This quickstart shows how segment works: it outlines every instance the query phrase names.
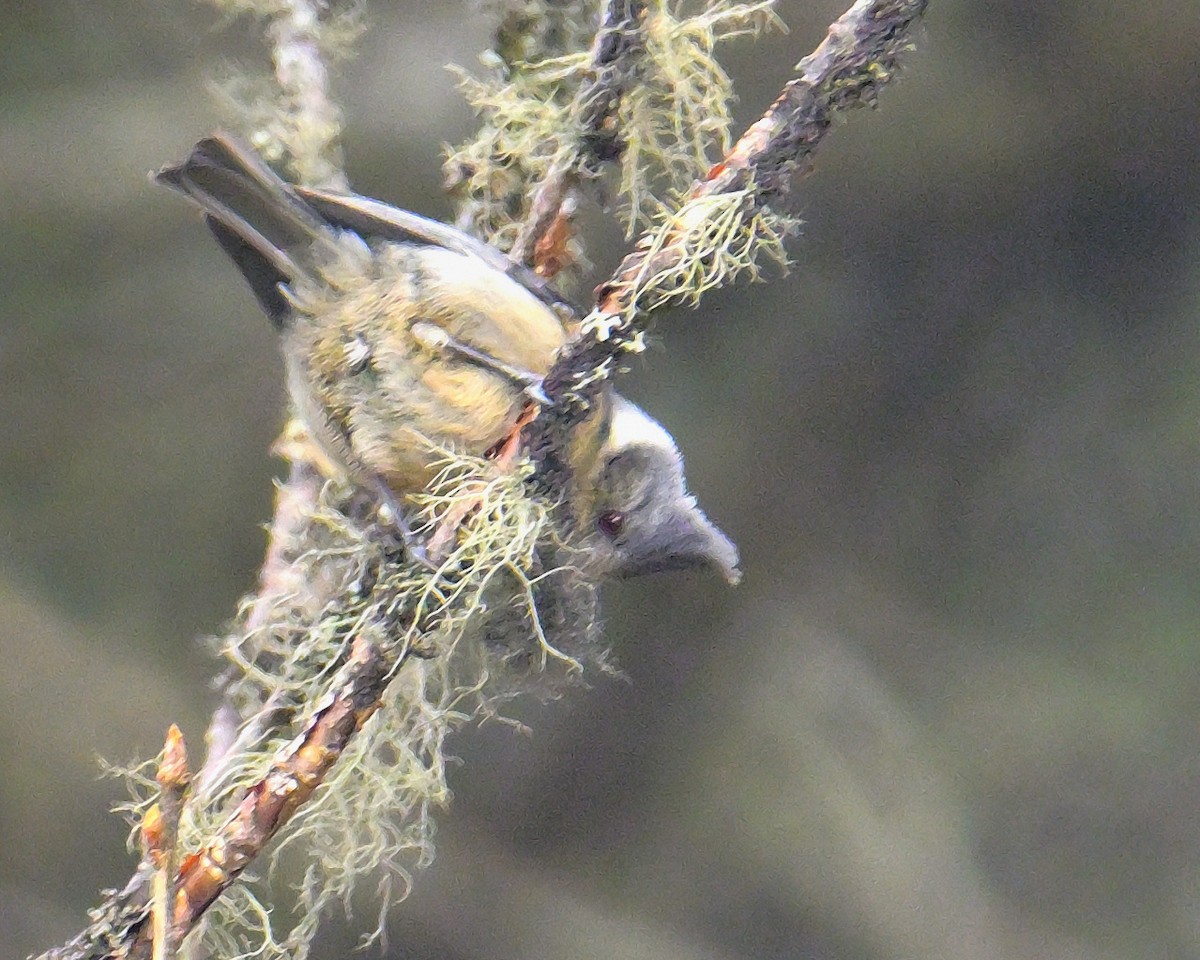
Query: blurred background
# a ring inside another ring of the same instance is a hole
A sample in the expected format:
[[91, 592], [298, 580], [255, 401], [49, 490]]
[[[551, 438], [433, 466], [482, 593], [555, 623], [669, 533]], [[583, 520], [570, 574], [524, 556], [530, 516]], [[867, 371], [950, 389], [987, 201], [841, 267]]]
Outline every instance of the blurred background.
[[[901, 81], [832, 136], [799, 196], [806, 223], [788, 277], [722, 292], [659, 323], [662, 344], [623, 386], [679, 437], [695, 493], [743, 549], [745, 582], [735, 590], [703, 575], [664, 577], [610, 589], [607, 630], [629, 680], [605, 680], [558, 703], [520, 705], [529, 736], [494, 723], [455, 737], [454, 805], [440, 817], [439, 858], [390, 921], [387, 958], [658, 958], [662, 959], [1200, 958], [1200, 156], [1200, 6], [1193, 2], [935, 2]], [[217, 631], [254, 580], [279, 465], [266, 454], [285, 409], [280, 364], [270, 326], [190, 210], [146, 178], [223, 119], [206, 84], [236, 61], [264, 64], [256, 27], [216, 25], [212, 9], [186, 2], [51, 0], [6, 8], [0, 47], [0, 936], [4, 957], [22, 957], [76, 933], [100, 890], [129, 876], [123, 823], [105, 811], [122, 793], [95, 762], [152, 755], [177, 720], [199, 751], [214, 663], [197, 638]], [[439, 145], [464, 138], [472, 122], [442, 64], [474, 65], [488, 26], [462, 3], [369, 3], [358, 58], [337, 70], [351, 178], [358, 190], [443, 218]], [[790, 32], [727, 48], [743, 123], [757, 116], [846, 3], [783, 1]], [[334, 917], [313, 956], [341, 957], [374, 915], [367, 899], [351, 923]], [[620, 233], [594, 215], [596, 279], [620, 257]]]

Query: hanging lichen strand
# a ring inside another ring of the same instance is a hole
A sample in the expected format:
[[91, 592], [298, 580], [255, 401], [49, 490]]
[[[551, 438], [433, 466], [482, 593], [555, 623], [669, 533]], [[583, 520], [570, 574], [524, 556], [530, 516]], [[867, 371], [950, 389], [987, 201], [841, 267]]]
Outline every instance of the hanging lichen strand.
[[[184, 865], [181, 890], [204, 915], [197, 941], [221, 957], [304, 957], [326, 906], [349, 902], [359, 882], [368, 878], [379, 900], [379, 936], [389, 905], [407, 894], [411, 873], [433, 858], [431, 813], [447, 801], [442, 740], [453, 725], [493, 712], [506, 697], [521, 692], [554, 693], [580, 676], [586, 665], [604, 668], [604, 652], [597, 642], [594, 588], [568, 568], [533, 576], [535, 547], [546, 534], [546, 508], [527, 495], [521, 475], [499, 473], [486, 461], [452, 458], [420, 502], [431, 528], [470, 502], [454, 547], [435, 571], [408, 562], [380, 526], [363, 521], [361, 495], [329, 481], [291, 544], [283, 545], [295, 583], [320, 585], [317, 597], [309, 589], [249, 600], [219, 648], [232, 667], [225, 696], [244, 720], [243, 733], [216, 766], [220, 773], [197, 784], [179, 827], [180, 847], [200, 852]], [[386, 684], [379, 701], [330, 764], [310, 798], [303, 794], [304, 756], [330, 749], [305, 738], [343, 688], [363, 649], [379, 658], [378, 679]], [[262, 814], [247, 812], [247, 799], [278, 792], [282, 770], [285, 788], [299, 790], [267, 863], [253, 876], [215, 876], [211, 860], [224, 872], [245, 828]], [[137, 824], [158, 791], [143, 767], [126, 773], [138, 799], [125, 808]], [[284, 879], [297, 888], [296, 910], [274, 911], [269, 907]]]
[[[638, 56], [630, 58], [620, 100], [611, 124], [619, 140], [619, 184], [616, 209], [631, 230], [657, 210], [662, 198], [685, 191], [729, 145], [733, 84], [713, 55], [717, 44], [779, 24], [771, 2], [743, 3], [658, 0], [641, 4], [642, 12], [626, 30], [636, 33]], [[530, 185], [540, 184], [583, 149], [578, 134], [586, 127], [587, 98], [577, 98], [580, 88], [593, 78], [594, 57], [586, 46], [570, 52], [547, 54], [533, 44], [521, 52], [536, 59], [510, 61], [497, 54], [484, 77], [459, 71], [461, 90], [481, 119], [477, 137], [449, 152], [445, 167], [448, 184], [461, 207], [460, 224], [507, 250], [529, 214]], [[595, 24], [599, 3], [589, 12]]]

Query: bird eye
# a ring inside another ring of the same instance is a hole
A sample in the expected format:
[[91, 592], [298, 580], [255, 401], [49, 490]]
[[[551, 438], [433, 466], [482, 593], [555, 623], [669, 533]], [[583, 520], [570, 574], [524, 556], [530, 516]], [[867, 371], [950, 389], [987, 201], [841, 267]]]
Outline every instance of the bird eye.
[[597, 522], [597, 528], [603, 535], [611, 539], [617, 537], [621, 532], [624, 526], [625, 518], [622, 513], [615, 511], [607, 511], [599, 515]]

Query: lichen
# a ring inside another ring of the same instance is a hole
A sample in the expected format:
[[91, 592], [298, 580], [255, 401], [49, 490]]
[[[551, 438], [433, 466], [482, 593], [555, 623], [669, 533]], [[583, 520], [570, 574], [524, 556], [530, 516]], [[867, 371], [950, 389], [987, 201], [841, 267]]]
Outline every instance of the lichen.
[[[745, 3], [728, 0], [655, 0], [649, 4], [642, 30], [643, 53], [636, 58], [636, 74], [625, 86], [616, 119], [623, 148], [615, 207], [631, 232], [650, 217], [668, 194], [686, 189], [729, 145], [733, 83], [713, 55], [717, 44], [782, 24], [773, 11], [773, 0]], [[503, 249], [508, 249], [527, 216], [531, 189], [580, 150], [578, 119], [573, 112], [574, 96], [589, 74], [590, 58], [586, 48], [557, 56], [516, 62], [495, 55], [490, 74], [477, 77], [457, 68], [462, 94], [481, 117], [480, 130], [472, 140], [448, 152], [445, 166], [447, 182], [460, 204], [460, 222]], [[591, 4], [593, 26], [599, 4]]]
[[[526, 494], [523, 465], [502, 472], [492, 462], [446, 452], [431, 487], [414, 501], [425, 537], [452, 523], [450, 541], [432, 568], [407, 558], [392, 531], [345, 482], [328, 481], [294, 542], [285, 546], [295, 592], [247, 600], [230, 630], [216, 643], [231, 667], [224, 694], [245, 722], [235, 746], [214, 765], [220, 775], [200, 778], [179, 826], [180, 848], [193, 850], [221, 826], [246, 790], [260, 781], [289, 741], [322, 705], [354, 639], [365, 635], [392, 652], [398, 667], [383, 702], [339, 759], [328, 778], [290, 821], [274, 845], [268, 868], [257, 878], [245, 876], [210, 909], [192, 948], [226, 957], [304, 957], [322, 911], [334, 903], [348, 904], [357, 884], [370, 877], [380, 899], [380, 930], [389, 905], [407, 894], [412, 871], [427, 865], [433, 854], [431, 813], [448, 802], [443, 739], [451, 729], [472, 719], [495, 716], [505, 699], [519, 692], [555, 693], [578, 679], [586, 664], [605, 665], [596, 632], [595, 589], [570, 567], [548, 567], [544, 559], [563, 547], [547, 506]], [[122, 808], [136, 826], [154, 794], [153, 763], [122, 770], [134, 799]], [[296, 909], [290, 916], [269, 910], [267, 885], [289, 876], [297, 888]]]

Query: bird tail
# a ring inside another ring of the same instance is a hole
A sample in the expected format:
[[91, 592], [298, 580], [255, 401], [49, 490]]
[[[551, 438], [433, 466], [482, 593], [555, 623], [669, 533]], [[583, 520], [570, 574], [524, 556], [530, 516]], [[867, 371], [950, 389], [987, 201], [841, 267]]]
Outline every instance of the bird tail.
[[155, 175], [156, 181], [179, 192], [200, 207], [215, 238], [245, 276], [260, 303], [277, 327], [287, 326], [292, 308], [280, 285], [313, 276], [314, 248], [334, 243], [338, 230], [355, 234], [365, 241], [384, 241], [441, 247], [471, 258], [509, 276], [565, 319], [578, 315], [573, 306], [543, 278], [490, 245], [455, 228], [375, 200], [348, 193], [334, 193], [285, 183], [249, 146], [229, 134], [219, 132], [199, 141], [182, 164], [165, 168]]
[[263, 308], [278, 328], [286, 325], [291, 314], [291, 306], [279, 287], [312, 272], [303, 265], [310, 262], [313, 243], [331, 240], [328, 221], [265, 164], [253, 150], [228, 134], [218, 133], [199, 141], [181, 164], [164, 168], [155, 175], [156, 181], [185, 195], [203, 211], [206, 222], [220, 245], [240, 269]]

